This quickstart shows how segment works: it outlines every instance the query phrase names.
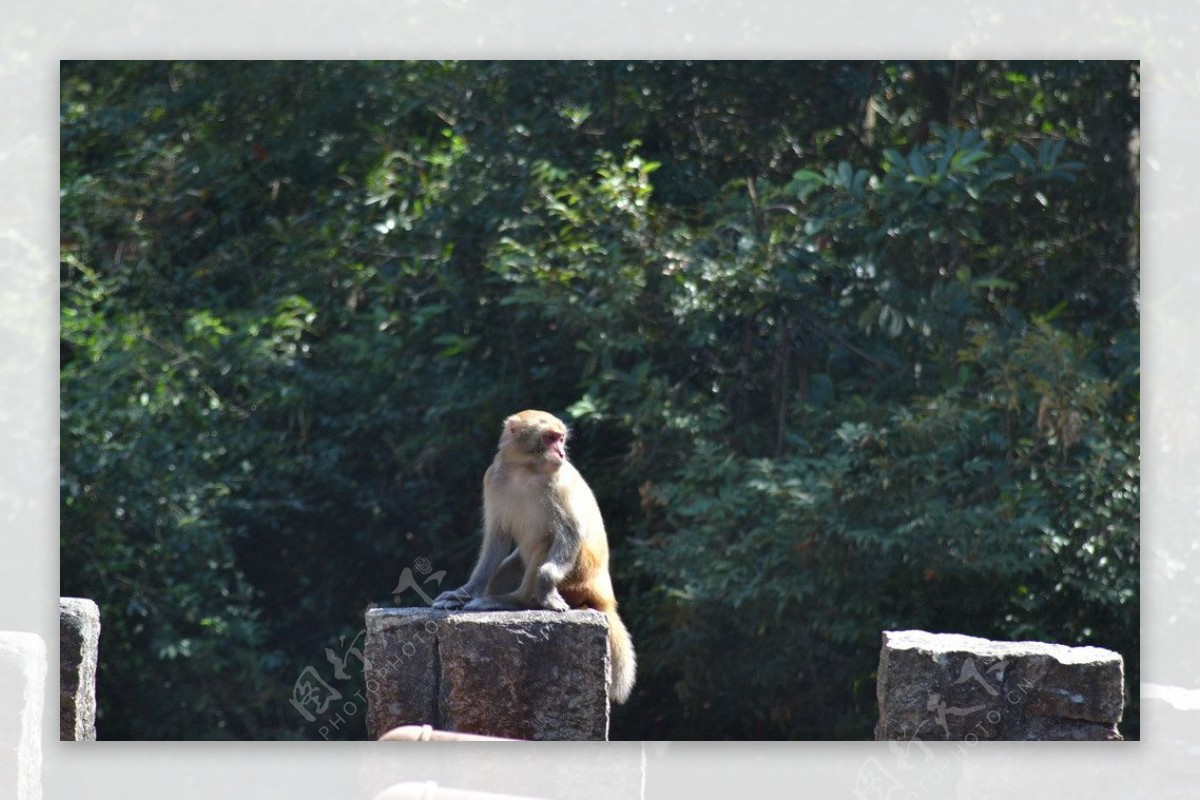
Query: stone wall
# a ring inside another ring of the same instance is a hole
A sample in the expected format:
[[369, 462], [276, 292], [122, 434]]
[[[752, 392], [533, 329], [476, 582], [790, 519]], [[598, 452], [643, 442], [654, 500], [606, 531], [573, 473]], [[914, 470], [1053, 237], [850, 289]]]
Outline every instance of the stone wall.
[[60, 740], [67, 741], [95, 740], [96, 698], [95, 690], [100, 626], [99, 609], [93, 600], [78, 598], [60, 598]]
[[607, 621], [601, 613], [583, 610], [564, 613], [544, 611], [464, 613], [420, 608], [383, 608], [368, 610], [366, 647], [367, 730], [372, 740], [401, 725], [429, 725], [441, 730], [529, 740], [606, 740], [609, 717], [607, 688], [610, 672]]
[[1121, 656], [1107, 649], [1031, 642], [998, 642], [956, 634], [934, 634], [922, 631], [884, 631], [877, 683], [880, 717], [874, 735], [878, 740], [1120, 740], [1117, 728], [1124, 705], [1123, 664]]

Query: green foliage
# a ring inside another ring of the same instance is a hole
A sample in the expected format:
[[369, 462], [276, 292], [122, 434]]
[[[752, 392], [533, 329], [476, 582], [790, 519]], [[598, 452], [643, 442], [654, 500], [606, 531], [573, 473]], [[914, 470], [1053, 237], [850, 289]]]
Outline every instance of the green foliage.
[[[367, 604], [388, 601], [402, 571], [424, 562], [459, 582], [475, 556], [480, 480], [502, 416], [532, 405], [568, 415], [575, 424], [572, 454], [600, 497], [613, 543], [615, 582], [644, 666], [631, 704], [615, 711], [615, 737], [867, 738], [874, 721], [874, 673], [881, 629], [914, 628], [1106, 645], [1124, 654], [1131, 687], [1138, 678], [1138, 354], [1136, 186], [1126, 147], [1137, 126], [1137, 68], [1126, 63], [152, 63], [64, 63], [62, 78], [62, 592], [97, 598], [104, 617], [100, 693], [102, 738], [353, 738], [363, 736], [362, 710], [332, 731], [288, 703], [308, 666], [351, 699], [362, 675], [334, 678], [336, 658], [350, 654]], [[1137, 735], [1136, 706], [1122, 730]]]

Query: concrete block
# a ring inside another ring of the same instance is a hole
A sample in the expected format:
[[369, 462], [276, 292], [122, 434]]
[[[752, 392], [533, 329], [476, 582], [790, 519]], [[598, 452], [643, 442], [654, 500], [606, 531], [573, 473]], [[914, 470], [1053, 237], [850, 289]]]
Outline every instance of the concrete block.
[[607, 621], [601, 613], [592, 611], [450, 612], [425, 608], [374, 609], [367, 612], [366, 669], [368, 735], [374, 739], [401, 725], [429, 725], [441, 730], [527, 740], [606, 740], [609, 720], [607, 685], [610, 672]]
[[1117, 728], [1124, 704], [1123, 662], [1120, 655], [1107, 649], [1032, 642], [999, 642], [956, 634], [937, 634], [921, 631], [884, 632], [877, 682], [880, 716], [874, 738], [881, 740], [1120, 740]]
[[96, 679], [100, 626], [99, 609], [93, 600], [80, 598], [60, 598], [60, 740], [67, 741], [96, 740]]

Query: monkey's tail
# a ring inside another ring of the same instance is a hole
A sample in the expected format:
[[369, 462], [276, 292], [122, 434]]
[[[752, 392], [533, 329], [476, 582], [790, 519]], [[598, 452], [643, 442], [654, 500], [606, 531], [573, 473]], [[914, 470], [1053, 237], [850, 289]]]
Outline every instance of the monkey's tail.
[[604, 610], [608, 620], [610, 655], [612, 674], [610, 693], [611, 700], [616, 703], [623, 703], [630, 697], [636, 678], [636, 656], [630, 635], [614, 607]]

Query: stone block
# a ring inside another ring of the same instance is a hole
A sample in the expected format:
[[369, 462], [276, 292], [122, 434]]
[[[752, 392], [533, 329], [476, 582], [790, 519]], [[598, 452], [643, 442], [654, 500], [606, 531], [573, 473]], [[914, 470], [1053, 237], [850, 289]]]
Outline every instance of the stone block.
[[595, 611], [450, 612], [425, 608], [403, 609], [374, 609], [367, 612], [366, 671], [368, 735], [374, 740], [399, 725], [429, 725], [441, 730], [529, 740], [606, 740], [609, 718], [607, 686], [610, 673], [607, 620]]
[[1033, 642], [999, 642], [956, 634], [937, 634], [921, 631], [884, 632], [877, 682], [880, 717], [874, 736], [878, 740], [1119, 740], [1118, 727], [1124, 704], [1123, 662], [1119, 654], [1106, 649]]
[[81, 598], [60, 598], [60, 741], [96, 740], [96, 677], [100, 626], [99, 609], [93, 600]]
[[438, 699], [438, 661], [436, 637], [450, 613], [416, 609], [372, 609], [367, 612], [364, 673], [367, 696], [367, 736], [374, 741], [388, 731], [401, 725], [426, 724], [439, 728]]
[[42, 716], [45, 700], [46, 649], [43, 640], [37, 634], [18, 632], [0, 632], [0, 798], [35, 799], [42, 797]]

